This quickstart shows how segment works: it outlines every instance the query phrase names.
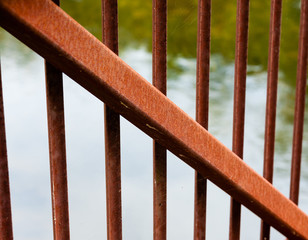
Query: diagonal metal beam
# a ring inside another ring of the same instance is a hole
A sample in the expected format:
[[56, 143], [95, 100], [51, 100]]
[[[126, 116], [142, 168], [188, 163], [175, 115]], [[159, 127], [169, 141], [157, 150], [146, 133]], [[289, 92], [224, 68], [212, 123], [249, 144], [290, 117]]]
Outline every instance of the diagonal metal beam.
[[144, 79], [104, 45], [64, 12], [49, 0], [0, 0], [0, 25], [93, 94], [176, 155], [189, 165], [202, 174], [242, 204], [262, 218], [271, 225], [291, 239], [308, 239], [308, 216], [264, 179], [190, 117]]

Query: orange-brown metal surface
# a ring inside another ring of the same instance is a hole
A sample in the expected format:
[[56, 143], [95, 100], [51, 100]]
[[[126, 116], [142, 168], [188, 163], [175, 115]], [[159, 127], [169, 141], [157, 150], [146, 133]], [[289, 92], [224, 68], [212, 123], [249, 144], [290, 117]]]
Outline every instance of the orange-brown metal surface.
[[[45, 62], [46, 95], [47, 106], [48, 124], [49, 147], [50, 167], [51, 189], [52, 205], [53, 227], [54, 240], [66, 239], [70, 239], [69, 224], [68, 195], [67, 182], [66, 156], [65, 137], [64, 114], [63, 89], [63, 85], [62, 72], [46, 61]], [[52, 1], [58, 5], [59, 5], [59, 0]]]
[[[235, 64], [234, 87], [233, 126], [233, 131], [232, 148], [233, 152], [241, 158], [243, 158], [244, 137], [245, 115], [245, 102], [246, 80], [247, 59], [248, 49], [248, 33], [249, 11], [249, 0], [237, 0], [236, 38], [235, 55]], [[240, 230], [241, 210], [241, 206], [236, 200], [232, 198], [231, 200], [230, 213], [230, 219], [229, 240], [236, 240], [240, 239]]]
[[3, 101], [2, 88], [1, 69], [0, 65], [0, 240], [13, 240], [12, 220], [11, 215], [10, 187], [9, 180], [8, 163], [7, 159], [6, 136], [5, 129], [4, 110]]
[[[271, 0], [271, 12], [269, 42], [268, 68], [267, 85], [267, 98], [266, 111], [265, 130], [264, 153], [264, 161], [263, 176], [272, 184], [273, 176], [274, 150], [275, 142], [275, 128], [276, 114], [277, 92], [278, 78], [279, 62], [280, 38], [281, 20], [282, 0]], [[262, 220], [261, 225], [261, 229], [260, 240], [270, 239], [270, 226]]]
[[[109, 240], [122, 240], [122, 217], [121, 194], [121, 167], [120, 134], [120, 115], [105, 104], [104, 106], [105, 132], [105, 161], [106, 183], [107, 230], [107, 235]], [[102, 0], [102, 20], [103, 42], [108, 48], [116, 54], [118, 54], [118, 11], [117, 0]]]
[[46, 61], [45, 65], [46, 81], [47, 111], [48, 119], [49, 152], [50, 160], [51, 189], [53, 222], [54, 240], [70, 239], [69, 226], [68, 193], [67, 184], [66, 150], [65, 143], [65, 132], [64, 113], [63, 90], [62, 72]]
[[104, 114], [105, 122], [105, 148], [106, 164], [105, 168], [106, 174], [106, 192], [107, 222], [107, 235], [109, 240], [118, 240], [122, 239], [122, 218], [121, 195], [121, 176], [120, 153], [120, 134], [119, 136], [120, 122], [119, 115], [106, 105], [105, 108], [105, 116]]
[[166, 184], [167, 178], [167, 168], [166, 159], [167, 157], [166, 148], [160, 144], [156, 141], [154, 141], [153, 144], [154, 149], [153, 176], [154, 187], [153, 192], [153, 216], [154, 220], [153, 231], [153, 240], [163, 240], [167, 238], [167, 214], [166, 210], [167, 206], [167, 182]]
[[[167, 237], [167, 212], [166, 214], [167, 207], [167, 159], [166, 148], [154, 140], [153, 143], [153, 240], [165, 240]], [[152, 65], [153, 85], [166, 96], [167, 66], [167, 0], [153, 0], [152, 12], [153, 14], [153, 25], [152, 29], [153, 33], [153, 40], [152, 44], [153, 48], [153, 67]]]
[[304, 213], [294, 204], [251, 168], [235, 154], [221, 143], [153, 86], [144, 79], [104, 45], [58, 7], [48, 0], [21, 0], [17, 1], [7, 0], [0, 0], [0, 25], [73, 79], [83, 87], [123, 116], [172, 152], [189, 165], [245, 206], [288, 237], [292, 239], [308, 239], [308, 216]]
[[[45, 60], [46, 97], [47, 105], [48, 126], [49, 146], [50, 169], [51, 187], [52, 208], [53, 224], [53, 232], [55, 240], [70, 239], [69, 222], [68, 196], [67, 181], [66, 151], [65, 140], [64, 106], [63, 95], [63, 83], [62, 72]], [[55, 4], [59, 5], [59, 0], [52, 0]]]
[[[206, 129], [208, 129], [208, 122], [209, 100], [209, 85], [210, 63], [210, 36], [211, 14], [211, 0], [198, 0], [198, 24], [197, 47], [197, 71], [196, 78], [197, 76], [196, 91], [196, 121], [202, 126]], [[204, 240], [206, 237], [206, 200], [207, 182], [206, 178], [196, 171], [195, 174], [195, 183], [194, 216], [194, 240]]]
[[302, 143], [304, 123], [305, 102], [306, 86], [307, 69], [308, 39], [308, 4], [307, 0], [301, 0], [301, 7], [300, 28], [298, 58], [297, 69], [296, 92], [296, 98], [294, 120], [293, 140], [292, 157], [291, 177], [290, 192], [290, 198], [294, 203], [298, 204], [299, 193], [300, 175], [301, 163]]

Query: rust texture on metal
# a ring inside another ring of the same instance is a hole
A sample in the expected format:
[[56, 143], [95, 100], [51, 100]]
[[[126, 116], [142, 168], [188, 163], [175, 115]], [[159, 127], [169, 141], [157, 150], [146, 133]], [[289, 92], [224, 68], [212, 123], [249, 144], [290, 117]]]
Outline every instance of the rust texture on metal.
[[[279, 62], [280, 40], [281, 20], [282, 4], [282, 0], [271, 0], [271, 14], [270, 23], [269, 44], [268, 66], [267, 87], [267, 98], [266, 109], [265, 130], [264, 153], [264, 160], [263, 177], [271, 183], [273, 179], [274, 148], [275, 144], [275, 129], [276, 115], [277, 93]], [[261, 229], [260, 240], [270, 239], [270, 226], [265, 222], [261, 220]]]
[[0, 64], [0, 230], [0, 240], [13, 240], [13, 233], [12, 224], [11, 211], [10, 188], [9, 180], [8, 161], [7, 157], [6, 136], [5, 128], [4, 109], [3, 102], [2, 85], [1, 68]]
[[167, 196], [166, 198], [167, 191], [166, 176], [167, 170], [166, 157], [167, 159], [166, 148], [157, 142], [155, 140], [153, 143], [154, 150], [153, 177], [154, 186], [153, 193], [153, 212], [154, 222], [153, 229], [154, 227], [153, 235], [153, 239], [159, 240], [162, 239], [166, 239], [166, 230], [167, 219], [166, 208]]
[[[167, 238], [167, 216], [166, 211], [167, 205], [167, 159], [166, 148], [154, 140], [153, 141], [153, 240], [163, 240]], [[153, 60], [152, 71], [153, 85], [166, 96], [167, 67], [167, 0], [152, 0], [152, 20], [153, 24], [152, 31], [153, 37], [152, 42], [153, 50]]]
[[[236, 35], [235, 58], [235, 77], [234, 86], [233, 129], [233, 135], [232, 148], [233, 152], [241, 158], [243, 158], [244, 133], [245, 103], [246, 79], [247, 60], [248, 48], [248, 32], [249, 10], [249, 0], [238, 0], [237, 5]], [[230, 219], [229, 240], [236, 240], [240, 238], [240, 230], [241, 208], [240, 204], [234, 199], [231, 199], [230, 214]]]
[[107, 47], [93, 36], [62, 10], [47, 0], [21, 0], [17, 1], [0, 0], [0, 25], [66, 74], [99, 99], [107, 104], [143, 131], [223, 190], [286, 236], [292, 239], [308, 239], [308, 216], [293, 203], [250, 167], [235, 154], [220, 142], [205, 129], [177, 106], [163, 94], [137, 73]]
[[167, 0], [153, 0], [153, 31], [153, 61], [153, 85], [166, 96], [166, 92], [167, 66], [166, 60], [167, 61]]
[[301, 3], [300, 29], [299, 40], [298, 61], [297, 66], [296, 94], [294, 120], [293, 140], [292, 157], [291, 177], [290, 192], [290, 199], [296, 204], [298, 204], [299, 193], [300, 177], [301, 161], [302, 145], [304, 122], [305, 100], [306, 87], [307, 65], [307, 58], [308, 36], [308, 4], [307, 0], [302, 0]]
[[[47, 106], [48, 124], [49, 147], [50, 165], [51, 188], [52, 204], [53, 226], [54, 239], [70, 239], [69, 224], [68, 194], [67, 183], [66, 151], [65, 144], [65, 133], [64, 112], [63, 89], [63, 85], [62, 72], [46, 61], [45, 62], [46, 95]], [[55, 4], [59, 5], [59, 0], [52, 0]]]
[[54, 239], [58, 240], [63, 239], [69, 239], [70, 235], [69, 230], [69, 219], [68, 200], [67, 177], [66, 155], [65, 140], [64, 106], [63, 97], [63, 87], [62, 72], [46, 61], [45, 64], [46, 86], [47, 105], [48, 125], [49, 146], [50, 166], [51, 186], [52, 208], [54, 235]]
[[105, 140], [106, 172], [106, 196], [107, 200], [106, 204], [107, 210], [107, 232], [108, 238], [113, 240], [122, 239], [122, 234], [121, 193], [121, 177], [120, 154], [120, 133], [119, 135], [120, 122], [119, 115], [116, 114], [112, 109], [105, 105]]
[[[66, 239], [70, 239], [69, 222], [68, 193], [67, 184], [66, 148], [65, 145], [65, 131], [64, 112], [63, 89], [63, 83], [62, 72], [55, 67], [50, 62], [45, 61], [46, 98], [47, 104], [48, 127], [49, 145], [50, 170], [51, 186], [52, 207], [53, 223], [53, 232], [55, 240]], [[59, 5], [59, 1], [55, 0], [54, 3]]]
[[[197, 47], [197, 69], [196, 100], [196, 121], [202, 126], [206, 129], [208, 129], [208, 122], [209, 100], [209, 85], [210, 63], [210, 36], [211, 14], [211, 0], [198, 0], [198, 24]], [[206, 204], [207, 182], [206, 178], [201, 174], [196, 171], [195, 174], [195, 183], [194, 216], [194, 240], [204, 240], [206, 237]]]
[[[107, 218], [107, 235], [109, 240], [122, 240], [122, 217], [121, 194], [121, 166], [120, 143], [120, 115], [108, 106], [105, 103], [104, 108], [105, 140], [105, 161], [106, 183], [106, 196]], [[102, 22], [103, 42], [108, 48], [116, 54], [118, 54], [118, 11], [117, 0], [102, 0]]]

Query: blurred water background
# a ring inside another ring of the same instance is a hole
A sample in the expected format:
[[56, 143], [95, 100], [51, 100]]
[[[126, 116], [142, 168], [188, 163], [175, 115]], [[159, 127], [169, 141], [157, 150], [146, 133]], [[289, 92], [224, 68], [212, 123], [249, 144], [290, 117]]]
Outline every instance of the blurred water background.
[[[36, 240], [52, 239], [52, 220], [50, 190], [44, 67], [43, 59], [2, 29], [0, 35], [1, 61], [11, 187], [14, 234], [16, 240]], [[71, 239], [106, 239], [103, 104], [65, 75], [64, 80], [65, 111]], [[121, 117], [122, 190], [123, 208], [123, 239], [134, 240], [152, 239], [152, 140]], [[210, 95], [210, 110], [209, 131], [231, 149], [232, 131], [236, 1], [215, 0], [212, 4]], [[270, 1], [261, 1], [251, 0], [250, 5], [248, 68], [246, 101], [244, 160], [261, 175], [263, 167], [264, 131], [270, 7]], [[289, 191], [297, 54], [298, 44], [300, 0], [284, 0], [283, 6], [282, 29], [276, 135], [274, 175], [274, 186], [288, 197]], [[195, 116], [196, 42], [197, 30], [197, 0], [182, 1], [176, 0], [168, 0], [168, 89], [167, 96], [191, 116]], [[150, 82], [152, 77], [152, 2], [139, 0], [119, 0], [119, 56]], [[167, 229], [168, 239], [190, 240], [193, 235], [193, 188], [194, 170], [168, 152], [168, 185], [167, 204], [168, 218]], [[207, 234], [208, 239], [228, 239], [229, 208], [229, 196], [209, 182], [208, 193]], [[63, 0], [60, 5], [64, 10], [99, 39], [101, 39], [101, 2], [97, 0]], [[299, 206], [308, 213], [308, 130], [305, 125], [303, 147], [301, 184]], [[260, 220], [243, 207], [241, 234], [242, 239], [259, 239]], [[271, 239], [283, 239], [281, 235], [273, 229]]]

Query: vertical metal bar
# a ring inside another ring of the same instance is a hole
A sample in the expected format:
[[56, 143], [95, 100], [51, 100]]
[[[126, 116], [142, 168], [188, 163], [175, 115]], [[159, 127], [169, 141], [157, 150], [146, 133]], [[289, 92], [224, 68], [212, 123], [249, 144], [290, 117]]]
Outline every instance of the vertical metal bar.
[[[162, 240], [166, 239], [166, 231], [167, 217], [166, 213], [167, 185], [167, 177], [166, 148], [153, 140], [153, 218], [153, 240]], [[163, 93], [166, 95], [167, 65], [167, 0], [153, 0], [152, 12], [153, 16], [153, 28], [152, 26], [153, 36], [152, 42], [153, 50], [153, 85]]]
[[64, 109], [63, 98], [63, 88], [62, 73], [52, 65], [45, 61], [46, 87], [47, 104], [48, 126], [49, 144], [50, 166], [51, 182], [52, 204], [54, 235], [54, 239], [58, 240], [63, 239], [69, 239], [69, 218], [68, 201], [67, 178], [66, 158], [65, 137]]
[[0, 230], [0, 240], [13, 240], [12, 220], [11, 215], [10, 187], [9, 180], [8, 164], [7, 157], [6, 139], [5, 128], [4, 110], [3, 101], [2, 89], [1, 68], [0, 64]]
[[[271, 0], [271, 13], [270, 26], [269, 47], [268, 66], [267, 87], [267, 101], [266, 108], [265, 131], [264, 154], [264, 162], [263, 175], [265, 179], [266, 179], [272, 184], [273, 176], [274, 148], [275, 144], [275, 127], [276, 115], [277, 93], [278, 78], [279, 62], [280, 38], [281, 20], [282, 0]], [[261, 223], [261, 231], [260, 238], [261, 240], [270, 239], [270, 226], [262, 220]]]
[[308, 36], [308, 4], [307, 0], [302, 0], [301, 3], [300, 31], [299, 40], [299, 49], [297, 71], [296, 96], [294, 123], [293, 139], [292, 160], [291, 174], [290, 195], [290, 199], [296, 204], [298, 204], [299, 191], [300, 175], [301, 162], [302, 144], [304, 121], [305, 99], [306, 87], [307, 65], [307, 58]]
[[[62, 72], [46, 61], [45, 62], [46, 95], [47, 105], [48, 127], [49, 144], [50, 166], [51, 185], [52, 203], [53, 224], [54, 232], [54, 240], [70, 239], [69, 224], [68, 193], [67, 184], [66, 148], [65, 145], [65, 130], [64, 113], [63, 90], [63, 85]], [[59, 5], [59, 1], [57, 0], [52, 1], [58, 5]]]
[[[234, 104], [233, 127], [233, 140], [232, 151], [236, 154], [241, 158], [243, 158], [244, 130], [245, 104], [246, 76], [247, 61], [248, 43], [248, 31], [249, 9], [249, 0], [238, 0], [237, 5], [237, 13], [236, 36], [235, 61], [235, 74], [234, 97]], [[241, 207], [239, 203], [235, 200], [231, 199], [230, 219], [230, 223], [229, 240], [235, 240], [240, 238], [240, 229]]]
[[[107, 218], [107, 234], [109, 240], [118, 240], [122, 239], [122, 218], [121, 195], [121, 168], [120, 145], [120, 115], [104, 104], [105, 132], [105, 144], [106, 184]], [[118, 54], [118, 11], [117, 0], [102, 0], [102, 21], [103, 41], [107, 47], [109, 47], [114, 53]]]
[[153, 172], [154, 170], [153, 177], [154, 186], [153, 195], [153, 207], [154, 227], [153, 225], [154, 231], [153, 235], [155, 240], [166, 239], [166, 217], [167, 219], [166, 210], [166, 196], [167, 192], [166, 181], [166, 175], [167, 170], [166, 163], [166, 149], [158, 143], [154, 141], [153, 143], [154, 151], [154, 161]]
[[[209, 100], [209, 84], [210, 62], [210, 36], [211, 14], [211, 0], [199, 0], [198, 5], [198, 25], [197, 48], [197, 74], [196, 97], [196, 118], [197, 122], [201, 124], [205, 129], [208, 129], [208, 122]], [[206, 200], [207, 184], [206, 179], [201, 174], [196, 171], [195, 174], [195, 189], [194, 212], [194, 240], [204, 240], [206, 237]]]

